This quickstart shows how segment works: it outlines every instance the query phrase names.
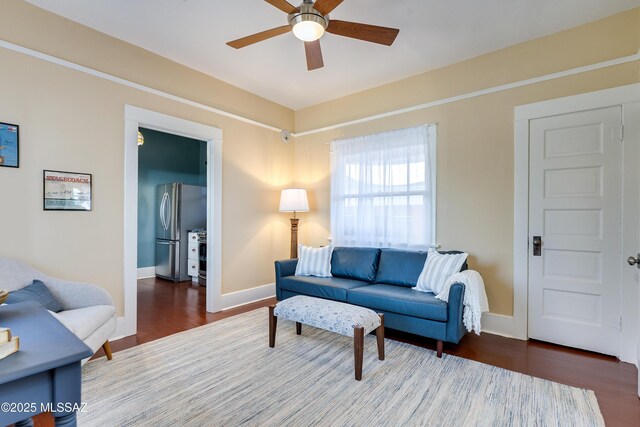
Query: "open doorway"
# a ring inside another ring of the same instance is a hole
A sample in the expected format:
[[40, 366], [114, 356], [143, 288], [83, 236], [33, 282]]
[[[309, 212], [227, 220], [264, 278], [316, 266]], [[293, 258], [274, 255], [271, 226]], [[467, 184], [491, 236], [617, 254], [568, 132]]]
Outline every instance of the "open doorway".
[[[221, 180], [222, 131], [217, 128], [131, 106], [125, 106], [125, 156], [124, 181], [125, 185], [124, 210], [124, 318], [122, 335], [127, 336], [136, 334], [137, 328], [138, 290], [138, 223], [139, 161], [138, 130], [168, 134], [170, 138], [181, 137], [184, 146], [194, 141], [206, 141], [206, 153], [204, 163], [206, 167], [206, 226], [207, 234], [205, 240], [207, 250], [205, 260], [206, 287], [194, 286], [198, 292], [205, 292], [206, 312], [220, 311], [221, 307], [221, 216], [222, 189]], [[149, 204], [155, 210], [156, 200], [154, 196]]]
[[138, 129], [138, 219], [137, 270], [139, 303], [143, 297], [149, 309], [139, 311], [138, 322], [156, 323], [156, 317], [173, 307], [184, 312], [202, 316], [206, 313], [206, 291], [201, 288], [206, 286], [207, 186], [207, 142], [142, 127]]

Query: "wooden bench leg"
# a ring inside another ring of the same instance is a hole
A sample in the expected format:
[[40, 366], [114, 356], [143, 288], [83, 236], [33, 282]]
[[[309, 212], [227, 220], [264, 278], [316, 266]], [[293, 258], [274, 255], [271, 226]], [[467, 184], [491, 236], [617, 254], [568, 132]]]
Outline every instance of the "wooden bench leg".
[[379, 314], [381, 323], [380, 325], [376, 330], [377, 343], [379, 360], [384, 360], [385, 358], [384, 341], [384, 315], [380, 313]]
[[301, 335], [301, 328], [302, 324], [300, 322], [296, 322], [296, 333], [297, 335]]
[[102, 345], [102, 347], [108, 360], [112, 360], [112, 353], [110, 348], [110, 344], [108, 340]]
[[274, 311], [275, 305], [271, 305], [270, 307], [269, 305], [269, 347], [273, 348], [275, 346], [275, 342], [277, 322], [277, 318], [274, 314]]
[[355, 377], [356, 380], [360, 381], [362, 377], [363, 356], [364, 336], [364, 329], [361, 325], [360, 327], [354, 327], [354, 355]]
[[438, 340], [437, 343], [437, 357], [440, 358], [442, 357], [443, 351], [444, 342], [442, 340]]

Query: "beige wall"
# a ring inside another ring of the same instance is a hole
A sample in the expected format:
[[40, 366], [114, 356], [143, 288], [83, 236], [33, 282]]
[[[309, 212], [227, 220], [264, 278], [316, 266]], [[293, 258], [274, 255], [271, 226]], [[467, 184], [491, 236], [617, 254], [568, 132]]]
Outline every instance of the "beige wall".
[[[69, 279], [96, 283], [109, 291], [123, 314], [123, 221], [124, 105], [129, 104], [221, 128], [223, 132], [223, 209], [222, 286], [224, 294], [273, 282], [273, 259], [288, 257], [288, 218], [277, 212], [280, 189], [293, 181], [294, 144], [283, 144], [277, 133], [197, 109], [18, 53], [0, 48], [0, 80], [2, 87], [0, 98], [0, 120], [20, 124], [20, 169], [0, 168], [0, 255], [21, 259], [50, 274]], [[293, 111], [132, 46], [18, 1], [3, 0], [0, 39], [51, 54], [209, 105], [267, 122], [281, 128], [293, 128]], [[42, 169], [93, 173], [94, 210], [90, 212], [43, 212], [42, 207]]]
[[[513, 108], [518, 105], [633, 83], [640, 81], [640, 62], [631, 63], [531, 85], [361, 124], [296, 138], [296, 176], [298, 184], [310, 189], [311, 211], [301, 222], [301, 241], [308, 244], [325, 244], [329, 233], [329, 147], [326, 143], [333, 139], [377, 132], [427, 123], [438, 123], [437, 200], [437, 238], [443, 249], [459, 249], [469, 252], [471, 268], [479, 270], [484, 277], [492, 312], [509, 315], [513, 312]], [[296, 131], [301, 132], [521, 80], [630, 55], [636, 54], [640, 46], [640, 8], [580, 27], [515, 46], [441, 69], [305, 109], [296, 112]]]
[[[65, 278], [96, 283], [111, 292], [122, 315], [123, 303], [123, 116], [125, 103], [222, 128], [223, 134], [223, 293], [228, 293], [273, 282], [273, 259], [288, 257], [288, 218], [277, 212], [279, 190], [295, 181], [310, 189], [311, 213], [302, 215], [301, 240], [306, 243], [322, 244], [329, 235], [329, 147], [325, 144], [332, 139], [426, 123], [438, 122], [438, 239], [444, 248], [463, 249], [471, 253], [471, 264], [485, 275], [493, 313], [512, 313], [513, 106], [640, 81], [640, 65], [635, 62], [301, 138], [285, 146], [276, 133], [0, 48], [0, 119], [21, 125], [20, 169], [0, 168], [0, 255], [22, 259], [51, 274]], [[384, 86], [296, 112], [128, 44], [16, 0], [3, 0], [0, 39], [59, 57], [195, 101], [298, 132], [515, 81], [637, 53], [640, 42], [640, 9]], [[43, 168], [93, 173], [94, 183], [94, 210], [90, 212], [42, 212], [42, 173]]]

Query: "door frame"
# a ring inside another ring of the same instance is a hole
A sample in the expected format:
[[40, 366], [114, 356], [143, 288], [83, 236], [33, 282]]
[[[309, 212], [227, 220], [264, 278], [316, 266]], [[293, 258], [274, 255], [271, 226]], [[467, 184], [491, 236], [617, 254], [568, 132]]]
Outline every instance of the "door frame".
[[209, 313], [222, 310], [221, 272], [222, 190], [222, 129], [125, 104], [124, 115], [124, 277], [124, 336], [135, 335], [137, 331], [137, 254], [138, 172], [138, 151], [137, 138], [138, 128], [142, 127], [189, 138], [207, 141], [207, 271], [206, 309]]
[[[637, 119], [640, 108], [640, 83], [629, 85], [545, 101], [514, 107], [514, 223], [513, 244], [514, 296], [513, 323], [511, 327], [512, 337], [528, 340], [528, 328], [527, 319], [528, 315], [529, 229], [529, 124], [530, 120], [552, 116], [615, 106], [622, 106], [625, 152], [628, 148], [637, 153], [640, 142], [640, 126]], [[637, 287], [623, 281], [621, 288], [621, 305], [623, 324], [620, 347], [620, 360], [631, 363], [637, 363], [636, 347], [639, 336], [638, 304], [640, 304]], [[623, 197], [634, 189], [624, 183]]]

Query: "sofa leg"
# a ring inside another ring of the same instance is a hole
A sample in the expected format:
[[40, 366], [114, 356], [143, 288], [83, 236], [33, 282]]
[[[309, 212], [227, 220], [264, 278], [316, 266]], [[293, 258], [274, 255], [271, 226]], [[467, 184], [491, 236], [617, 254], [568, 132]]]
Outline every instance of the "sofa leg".
[[437, 357], [440, 358], [442, 357], [443, 351], [444, 342], [442, 340], [438, 340], [437, 343]]
[[108, 360], [112, 360], [112, 354], [109, 341], [108, 340], [102, 345], [102, 349], [103, 349]]

